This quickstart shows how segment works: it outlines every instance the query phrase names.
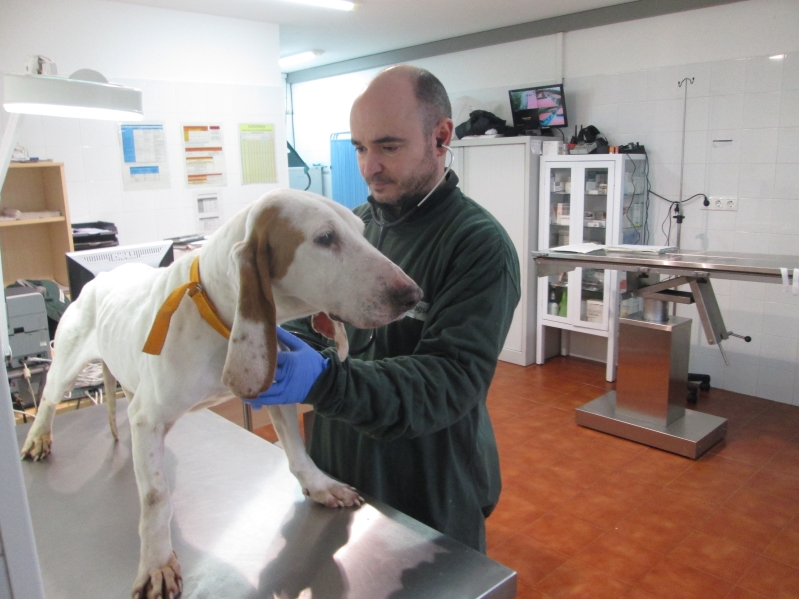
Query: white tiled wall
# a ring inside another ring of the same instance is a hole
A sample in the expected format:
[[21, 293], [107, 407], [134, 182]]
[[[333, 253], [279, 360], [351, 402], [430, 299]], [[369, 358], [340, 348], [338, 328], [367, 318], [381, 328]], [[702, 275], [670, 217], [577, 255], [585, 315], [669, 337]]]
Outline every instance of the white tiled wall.
[[[613, 146], [639, 141], [645, 145], [650, 156], [652, 189], [674, 201], [679, 197], [683, 89], [676, 84], [687, 76], [695, 79], [688, 87], [683, 198], [697, 193], [738, 198], [738, 212], [702, 211], [700, 198], [686, 204], [681, 244], [682, 248], [762, 253], [799, 256], [799, 53], [789, 53], [779, 60], [763, 56], [674, 66], [626, 73], [569, 78], [565, 81], [570, 121], [575, 124], [594, 125], [607, 134]], [[713, 283], [728, 329], [754, 338], [749, 344], [734, 338], [724, 343], [731, 366], [725, 367], [717, 347], [707, 345], [693, 306], [680, 311], [695, 318], [690, 370], [711, 374], [713, 385], [782, 402], [799, 404], [799, 297], [784, 293], [780, 284], [717, 281]], [[651, 220], [652, 243], [666, 243], [661, 227], [669, 204], [652, 197]], [[676, 236], [673, 226], [670, 241], [674, 243]]]
[[[221, 211], [224, 220], [271, 189], [288, 186], [287, 164], [282, 150], [285, 146], [285, 124], [284, 93], [282, 87], [138, 80], [116, 80], [142, 90], [146, 120], [165, 123], [170, 183], [169, 189], [146, 191], [122, 191], [122, 159], [117, 122], [33, 116], [23, 116], [17, 141], [28, 149], [30, 155], [64, 163], [72, 222], [105, 221], [116, 223], [121, 244], [146, 242], [197, 232], [196, 192], [218, 191], [221, 199]], [[182, 160], [181, 124], [222, 122], [228, 185], [220, 188], [187, 188]], [[238, 123], [273, 123], [276, 127], [275, 149], [278, 166], [278, 184], [242, 185], [238, 133]], [[4, 124], [9, 116], [1, 109]]]

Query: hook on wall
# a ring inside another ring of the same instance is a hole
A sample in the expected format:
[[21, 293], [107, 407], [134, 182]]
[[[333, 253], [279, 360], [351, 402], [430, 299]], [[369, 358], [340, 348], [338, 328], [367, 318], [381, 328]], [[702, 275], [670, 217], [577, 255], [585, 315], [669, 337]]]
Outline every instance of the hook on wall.
[[678, 87], [682, 87], [683, 85], [686, 81], [691, 84], [693, 84], [695, 79], [694, 77], [689, 78], [687, 77], [678, 82]]

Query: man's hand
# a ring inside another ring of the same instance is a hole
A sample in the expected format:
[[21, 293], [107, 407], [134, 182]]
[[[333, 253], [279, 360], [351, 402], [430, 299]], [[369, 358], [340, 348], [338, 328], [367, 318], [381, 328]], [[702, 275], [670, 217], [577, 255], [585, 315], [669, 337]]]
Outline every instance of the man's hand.
[[277, 335], [279, 343], [287, 347], [289, 351], [279, 351], [275, 375], [275, 381], [269, 389], [256, 398], [245, 400], [255, 406], [300, 403], [304, 401], [313, 385], [324, 370], [328, 367], [329, 359], [324, 357], [304, 342], [281, 328], [277, 326]]

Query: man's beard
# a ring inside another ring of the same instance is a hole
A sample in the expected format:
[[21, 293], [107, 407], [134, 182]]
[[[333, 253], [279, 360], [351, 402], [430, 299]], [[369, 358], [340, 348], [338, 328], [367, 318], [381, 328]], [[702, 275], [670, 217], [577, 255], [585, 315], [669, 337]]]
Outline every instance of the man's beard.
[[[428, 150], [417, 167], [418, 173], [401, 182], [398, 196], [394, 198], [374, 199], [380, 204], [400, 208], [403, 212], [406, 207], [415, 206], [431, 189], [435, 183], [438, 169], [438, 163], [431, 147]], [[367, 183], [378, 182], [397, 182], [391, 178], [382, 179], [380, 175], [376, 175]]]

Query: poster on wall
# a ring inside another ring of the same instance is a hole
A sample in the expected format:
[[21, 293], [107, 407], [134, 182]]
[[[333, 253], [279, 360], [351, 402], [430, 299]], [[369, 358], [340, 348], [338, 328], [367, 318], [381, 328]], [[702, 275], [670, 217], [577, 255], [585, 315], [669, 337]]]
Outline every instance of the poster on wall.
[[209, 235], [221, 226], [222, 222], [222, 217], [219, 192], [209, 192], [207, 193], [199, 193], [195, 195], [197, 209], [198, 227], [198, 232], [205, 235]]
[[165, 144], [164, 127], [163, 123], [120, 123], [119, 132], [122, 155], [123, 187], [124, 191], [133, 191], [170, 188], [170, 181]]
[[205, 124], [203, 125], [183, 125], [182, 129], [187, 182], [188, 187], [205, 186], [226, 186], [226, 173], [223, 146], [222, 129], [220, 124]]
[[267, 183], [277, 183], [277, 172], [275, 152], [274, 124], [239, 124], [239, 133], [242, 174], [242, 184]]

